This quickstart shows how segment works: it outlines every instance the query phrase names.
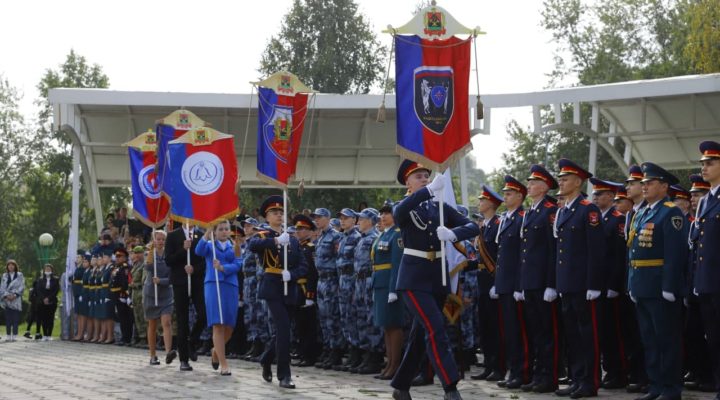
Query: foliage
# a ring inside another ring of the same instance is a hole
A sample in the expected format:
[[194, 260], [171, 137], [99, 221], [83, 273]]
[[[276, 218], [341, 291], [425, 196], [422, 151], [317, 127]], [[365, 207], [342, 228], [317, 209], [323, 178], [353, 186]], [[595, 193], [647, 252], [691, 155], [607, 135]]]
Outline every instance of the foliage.
[[381, 46], [366, 17], [359, 13], [357, 4], [352, 0], [295, 0], [290, 11], [286, 14], [279, 34], [271, 38], [261, 58], [259, 72], [268, 75], [281, 70], [291, 71], [310, 87], [324, 93], [368, 93], [373, 85], [381, 82], [387, 50]]
[[689, 8], [687, 17], [689, 22], [689, 30], [686, 47], [684, 49], [684, 54], [699, 73], [709, 73], [720, 72], [720, 22], [720, 3], [716, 0], [702, 0], [691, 3]]

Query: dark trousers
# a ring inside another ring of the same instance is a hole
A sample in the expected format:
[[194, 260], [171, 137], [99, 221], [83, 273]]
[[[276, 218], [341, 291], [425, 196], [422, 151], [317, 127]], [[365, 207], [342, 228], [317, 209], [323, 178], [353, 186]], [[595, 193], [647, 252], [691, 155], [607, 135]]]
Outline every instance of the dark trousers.
[[18, 329], [20, 321], [20, 317], [21, 311], [7, 308], [5, 310], [6, 335], [18, 335]]
[[42, 326], [43, 336], [52, 336], [52, 329], [53, 331], [55, 313], [57, 306], [56, 304], [40, 304], [38, 307], [38, 320], [41, 326]]
[[685, 323], [683, 335], [683, 339], [685, 346], [685, 369], [695, 375], [696, 382], [701, 383], [705, 383], [712, 382], [712, 366], [707, 342], [705, 336], [705, 330], [702, 315], [700, 302], [697, 296], [691, 295], [688, 299], [688, 306], [685, 310]]
[[681, 311], [682, 303], [679, 299], [672, 303], [661, 298], [638, 298], [636, 303], [638, 322], [645, 352], [645, 364], [650, 386], [650, 393], [659, 395], [674, 396], [680, 395], [682, 390], [681, 337]]
[[626, 380], [628, 375], [629, 370], [626, 353], [625, 334], [626, 330], [623, 326], [623, 318], [622, 314], [623, 310], [627, 305], [624, 301], [624, 296], [621, 295], [612, 299], [605, 297], [598, 299], [602, 303], [600, 325], [600, 344], [602, 356], [602, 366], [607, 375], [607, 379], [618, 379]]
[[307, 306], [302, 305], [297, 308], [295, 322], [295, 330], [298, 341], [298, 353], [303, 359], [311, 361], [315, 360], [319, 352], [321, 345], [321, 339], [318, 334], [317, 306]]
[[596, 392], [600, 385], [600, 353], [598, 333], [598, 300], [590, 301], [586, 300], [586, 292], [580, 293], [563, 293], [561, 299], [563, 324], [568, 347], [568, 354], [570, 369], [570, 376], [575, 384], [584, 389]]
[[26, 331], [30, 331], [34, 323], [36, 326], [36, 333], [40, 332], [41, 327], [37, 320], [37, 311], [38, 305], [34, 302], [37, 300], [30, 300], [30, 307], [28, 312], [27, 323]]
[[550, 303], [544, 301], [544, 289], [524, 290], [524, 317], [527, 324], [534, 362], [534, 369], [532, 375], [534, 383], [549, 383], [557, 386], [559, 376], [560, 338], [558, 319], [557, 301]]
[[414, 318], [403, 359], [391, 382], [391, 386], [400, 390], [409, 390], [411, 383], [417, 372], [422, 361], [423, 354], [426, 354], [433, 366], [435, 373], [439, 378], [444, 388], [456, 384], [459, 379], [459, 375], [445, 327], [445, 318], [441, 311], [445, 298], [445, 294], [432, 294], [428, 292], [406, 290], [401, 292], [406, 306]]
[[717, 392], [720, 392], [720, 294], [703, 294], [699, 296], [700, 305], [707, 342], [709, 352], [712, 366], [712, 372]]
[[133, 311], [131, 307], [125, 303], [118, 300], [116, 303], [116, 314], [120, 327], [122, 338], [121, 337], [122, 342], [127, 344], [131, 343], [132, 339], [134, 316]]
[[506, 372], [506, 363], [504, 346], [504, 342], [501, 342], [501, 310], [497, 300], [490, 298], [488, 293], [493, 283], [493, 278], [490, 274], [483, 270], [478, 275], [478, 284], [480, 294], [478, 298], [478, 305], [480, 336], [481, 345], [484, 357], [484, 367], [504, 375]]
[[246, 346], [246, 330], [244, 322], [244, 308], [239, 306], [236, 324], [232, 333], [231, 337], [226, 346], [226, 352], [229, 353], [240, 354]]
[[[177, 325], [177, 347], [180, 361], [187, 362], [189, 359], [189, 346], [196, 346], [199, 341], [199, 337], [206, 325], [206, 314], [204, 300], [204, 284], [194, 279], [191, 284], [192, 297], [188, 297], [188, 291], [187, 284], [183, 285], [173, 285], [174, 306], [176, 315]], [[196, 312], [196, 320], [194, 326], [190, 330], [189, 323], [189, 308], [192, 301]]]
[[260, 363], [264, 365], [272, 363], [273, 359], [277, 356], [277, 376], [280, 380], [291, 376], [290, 365], [290, 337], [291, 321], [296, 305], [287, 305], [281, 300], [265, 300], [275, 326], [275, 333], [271, 338], [260, 358]]
[[507, 357], [507, 364], [510, 371], [509, 380], [521, 379], [523, 383], [529, 383], [531, 379], [531, 363], [530, 356], [531, 352], [523, 312], [523, 302], [516, 302], [512, 294], [500, 294], [498, 299], [502, 310], [503, 330], [505, 346], [505, 350]]
[[634, 304], [628, 295], [624, 294], [621, 301], [622, 306], [621, 311], [623, 322], [622, 326], [625, 331], [626, 345], [625, 351], [628, 360], [629, 380], [630, 383], [637, 383], [643, 385], [647, 384], [647, 376], [645, 368], [645, 361], [643, 345], [640, 335], [640, 331], [637, 319], [637, 312]]

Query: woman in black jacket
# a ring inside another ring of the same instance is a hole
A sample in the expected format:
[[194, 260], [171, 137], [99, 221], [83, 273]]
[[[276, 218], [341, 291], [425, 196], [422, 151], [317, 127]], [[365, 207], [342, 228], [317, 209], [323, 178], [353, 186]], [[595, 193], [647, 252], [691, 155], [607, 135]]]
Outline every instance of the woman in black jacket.
[[52, 335], [55, 313], [57, 306], [57, 297], [59, 290], [59, 278], [53, 274], [54, 269], [51, 264], [45, 264], [43, 268], [43, 274], [35, 280], [34, 288], [37, 298], [39, 323], [42, 327], [44, 341], [49, 341]]

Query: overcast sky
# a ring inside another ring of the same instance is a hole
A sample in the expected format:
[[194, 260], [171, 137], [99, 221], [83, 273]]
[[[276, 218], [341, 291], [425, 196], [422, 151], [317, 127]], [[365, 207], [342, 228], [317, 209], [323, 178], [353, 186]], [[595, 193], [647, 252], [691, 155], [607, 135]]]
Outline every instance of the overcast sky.
[[[0, 28], [0, 73], [23, 94], [22, 111], [34, 115], [33, 100], [38, 97], [36, 86], [45, 69], [58, 67], [72, 48], [91, 62], [100, 64], [109, 77], [111, 89], [126, 90], [190, 92], [250, 93], [249, 81], [256, 79], [260, 56], [269, 38], [278, 32], [282, 19], [292, 4], [292, 0], [242, 1], [218, 0], [188, 1], [131, 0], [119, 1], [87, 1], [73, 0], [55, 1], [3, 0]], [[467, 27], [479, 26], [488, 34], [479, 38], [480, 92], [486, 94], [523, 92], [540, 90], [548, 84], [547, 76], [553, 66], [551, 37], [540, 26], [542, 0], [445, 0], [437, 2]], [[475, 136], [473, 142], [479, 167], [488, 172], [501, 166], [500, 154], [509, 148], [504, 127], [513, 118], [525, 125], [531, 125], [531, 108], [495, 110], [492, 116], [492, 136]], [[383, 44], [390, 44], [390, 36], [379, 32], [388, 25], [399, 26], [410, 20], [418, 0], [357, 0], [362, 13], [366, 15]], [[474, 77], [470, 77], [470, 93], [476, 93]]]

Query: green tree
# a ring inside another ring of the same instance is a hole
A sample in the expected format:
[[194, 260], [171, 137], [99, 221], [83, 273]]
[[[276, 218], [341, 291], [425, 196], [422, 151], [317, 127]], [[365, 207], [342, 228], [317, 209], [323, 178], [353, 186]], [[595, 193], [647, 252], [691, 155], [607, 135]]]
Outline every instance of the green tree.
[[259, 72], [268, 75], [284, 69], [293, 72], [306, 84], [316, 90], [326, 93], [368, 93], [375, 84], [380, 83], [385, 66], [386, 49], [381, 46], [366, 17], [359, 13], [357, 5], [354, 0], [295, 0], [290, 11], [284, 17], [284, 21], [279, 34], [271, 38], [261, 58]]
[[689, 25], [689, 31], [687, 39], [687, 44], [684, 50], [684, 55], [688, 58], [695, 69], [701, 73], [709, 73], [720, 72], [720, 22], [720, 3], [716, 0], [701, 0], [692, 3], [689, 7], [687, 17]]

